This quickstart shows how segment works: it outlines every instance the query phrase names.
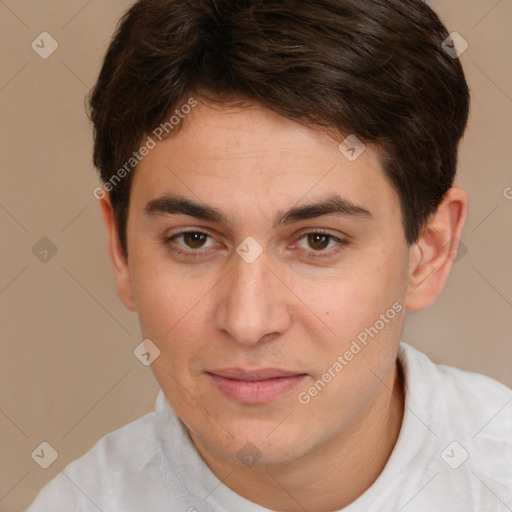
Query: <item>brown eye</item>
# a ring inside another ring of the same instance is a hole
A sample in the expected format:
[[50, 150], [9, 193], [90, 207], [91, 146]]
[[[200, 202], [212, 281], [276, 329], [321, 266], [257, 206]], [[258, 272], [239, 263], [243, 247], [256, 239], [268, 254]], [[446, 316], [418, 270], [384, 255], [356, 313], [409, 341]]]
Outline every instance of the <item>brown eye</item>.
[[183, 240], [188, 247], [196, 249], [201, 248], [204, 244], [208, 236], [206, 234], [198, 232], [187, 232], [182, 234]]
[[332, 258], [337, 256], [349, 243], [347, 240], [339, 238], [326, 232], [320, 231], [310, 231], [301, 236], [297, 245], [302, 249], [302, 253], [308, 258]]
[[324, 250], [329, 244], [331, 237], [327, 235], [319, 233], [309, 233], [307, 236], [308, 243], [311, 248], [315, 250]]
[[187, 231], [185, 232], [181, 232], [163, 239], [163, 243], [171, 250], [178, 253], [192, 257], [202, 257], [215, 246], [215, 241], [212, 236], [206, 233], [198, 231]]

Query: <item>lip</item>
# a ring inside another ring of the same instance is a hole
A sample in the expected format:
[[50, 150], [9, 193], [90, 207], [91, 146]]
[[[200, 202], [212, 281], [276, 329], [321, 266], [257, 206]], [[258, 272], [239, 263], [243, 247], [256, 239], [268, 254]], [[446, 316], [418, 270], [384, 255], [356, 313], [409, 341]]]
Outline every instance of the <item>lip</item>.
[[247, 370], [239, 368], [228, 368], [211, 371], [207, 373], [219, 391], [232, 400], [244, 404], [263, 404], [268, 402], [289, 391], [299, 384], [307, 375], [303, 373], [291, 372], [286, 370], [271, 368], [266, 368], [254, 370]]

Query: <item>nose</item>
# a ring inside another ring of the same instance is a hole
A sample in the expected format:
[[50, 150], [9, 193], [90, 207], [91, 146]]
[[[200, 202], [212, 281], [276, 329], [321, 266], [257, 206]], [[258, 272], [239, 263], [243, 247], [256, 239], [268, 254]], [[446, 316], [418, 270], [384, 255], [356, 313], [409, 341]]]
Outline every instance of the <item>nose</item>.
[[270, 335], [282, 334], [289, 328], [291, 320], [289, 299], [294, 296], [278, 276], [279, 270], [270, 268], [268, 254], [264, 252], [254, 261], [249, 263], [237, 254], [234, 257], [234, 268], [229, 272], [224, 281], [221, 298], [215, 314], [215, 324], [218, 329], [226, 332], [239, 343], [246, 345], [254, 345]]

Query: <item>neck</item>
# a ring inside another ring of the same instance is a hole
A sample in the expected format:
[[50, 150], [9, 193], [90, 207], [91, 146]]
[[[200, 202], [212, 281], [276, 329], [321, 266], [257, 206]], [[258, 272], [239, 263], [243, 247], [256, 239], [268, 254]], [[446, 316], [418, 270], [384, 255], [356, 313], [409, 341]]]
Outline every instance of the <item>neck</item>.
[[212, 471], [229, 487], [239, 495], [264, 507], [285, 512], [302, 512], [306, 510], [336, 511], [350, 504], [360, 496], [373, 484], [384, 468], [398, 439], [404, 410], [403, 376], [400, 367], [397, 362], [375, 398], [356, 422], [345, 432], [313, 452], [293, 461], [284, 464], [257, 466], [249, 468], [215, 457], [198, 439], [192, 438], [198, 450]]

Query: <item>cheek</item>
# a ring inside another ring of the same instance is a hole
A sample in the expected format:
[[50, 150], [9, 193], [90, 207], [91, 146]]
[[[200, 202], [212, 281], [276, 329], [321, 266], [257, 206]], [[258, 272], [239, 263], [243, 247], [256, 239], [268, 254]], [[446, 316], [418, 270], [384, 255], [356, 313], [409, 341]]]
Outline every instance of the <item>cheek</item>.
[[140, 257], [133, 253], [133, 264], [132, 281], [142, 335], [147, 338], [152, 339], [163, 340], [171, 336], [173, 332], [187, 323], [187, 311], [192, 311], [194, 304], [198, 302], [200, 286], [196, 286], [172, 270], [169, 265], [155, 259]]
[[329, 286], [314, 290], [310, 289], [308, 299], [313, 303], [318, 304], [318, 310], [322, 313], [322, 318], [337, 335], [349, 335], [354, 333], [354, 329], [365, 327], [368, 323], [372, 323], [396, 301], [400, 299], [401, 295], [400, 291], [403, 287], [397, 273], [391, 268], [384, 265], [376, 269], [367, 268], [362, 271], [353, 272], [348, 276], [343, 276], [333, 281]]
[[137, 307], [142, 333], [145, 337], [154, 338], [161, 338], [164, 333], [172, 327], [174, 318], [179, 314], [176, 297], [179, 293], [179, 289], [176, 286], [170, 287], [165, 275], [156, 276], [151, 271], [145, 272], [143, 268], [139, 267], [133, 281]]
[[[317, 305], [317, 310], [324, 324], [329, 327], [328, 335], [322, 337], [320, 331], [327, 332], [320, 322], [311, 321], [310, 326], [313, 339], [324, 339], [323, 348], [324, 354], [332, 359], [350, 349], [354, 341], [359, 341], [364, 350], [354, 358], [363, 361], [368, 358], [375, 361], [386, 352], [399, 341], [405, 312], [403, 305], [407, 281], [407, 264], [401, 255], [395, 254], [386, 259], [385, 252], [381, 251], [381, 260], [374, 257], [360, 263], [357, 268], [352, 268], [343, 275], [333, 279], [331, 285], [317, 289], [310, 289], [308, 299]], [[366, 350], [371, 344], [373, 349]]]
[[195, 373], [195, 361], [201, 361], [204, 348], [212, 338], [211, 331], [206, 332], [213, 324], [208, 320], [214, 317], [215, 305], [212, 299], [213, 295], [208, 294], [214, 283], [204, 276], [189, 276], [177, 266], [172, 266], [167, 262], [154, 259], [147, 265], [143, 259], [134, 259], [134, 266], [136, 270], [133, 277], [141, 333], [144, 339], [150, 339], [160, 350], [159, 364], [153, 368], [156, 373], [160, 366], [165, 368], [170, 374], [177, 376], [180, 380], [188, 379], [190, 373]]

